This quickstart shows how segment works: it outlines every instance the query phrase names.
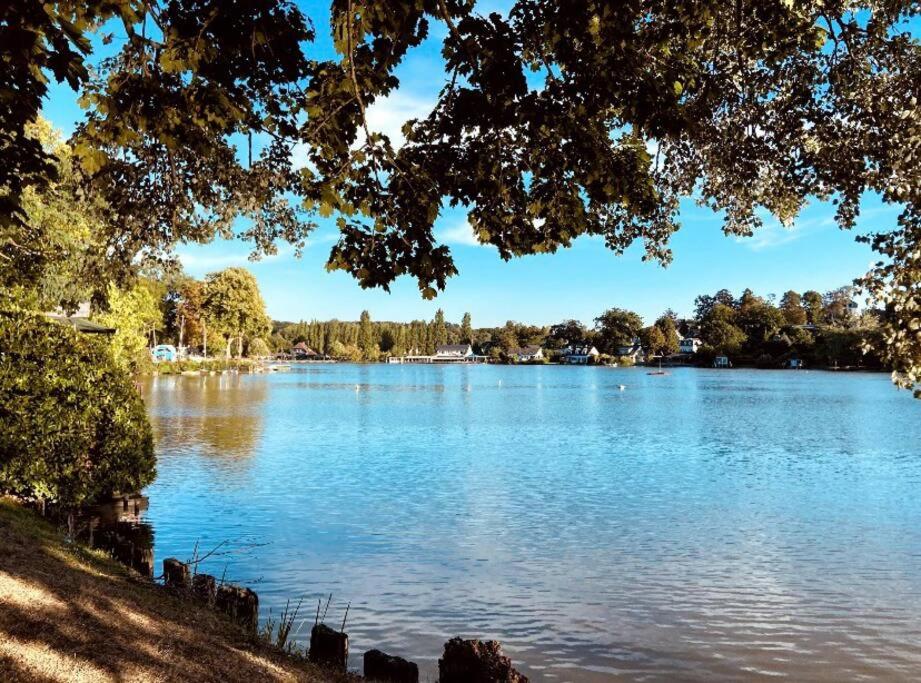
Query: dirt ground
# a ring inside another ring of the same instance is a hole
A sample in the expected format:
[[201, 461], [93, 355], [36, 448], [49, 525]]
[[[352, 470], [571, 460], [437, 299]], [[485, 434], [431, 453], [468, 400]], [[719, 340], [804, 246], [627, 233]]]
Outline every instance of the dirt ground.
[[192, 601], [182, 600], [160, 587], [135, 577], [115, 561], [67, 542], [57, 530], [35, 514], [5, 500], [0, 500], [0, 681], [80, 682], [205, 681], [272, 681], [341, 682], [348, 678], [322, 671], [301, 660], [287, 657], [248, 638], [239, 628], [222, 615]]

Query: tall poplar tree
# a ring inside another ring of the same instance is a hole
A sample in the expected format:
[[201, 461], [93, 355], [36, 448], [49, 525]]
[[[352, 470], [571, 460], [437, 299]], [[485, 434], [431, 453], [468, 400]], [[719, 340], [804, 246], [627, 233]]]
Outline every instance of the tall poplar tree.
[[376, 357], [377, 346], [375, 342], [375, 336], [369, 312], [367, 310], [363, 310], [360, 317], [357, 345], [365, 359], [369, 360]]
[[471, 316], [472, 315], [466, 311], [462, 319], [460, 333], [460, 341], [463, 343], [473, 344], [473, 334]]

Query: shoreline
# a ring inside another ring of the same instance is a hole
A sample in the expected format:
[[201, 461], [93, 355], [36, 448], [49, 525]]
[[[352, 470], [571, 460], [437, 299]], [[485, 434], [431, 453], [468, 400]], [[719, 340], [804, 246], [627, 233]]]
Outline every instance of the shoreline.
[[31, 510], [8, 498], [1, 498], [0, 509], [0, 613], [0, 679], [12, 681], [84, 680], [89, 681], [271, 681], [294, 680], [310, 683], [345, 683], [360, 680], [357, 676], [324, 669], [281, 651], [254, 635], [248, 634], [227, 616], [147, 579], [101, 552], [67, 540], [57, 527]]
[[[107, 552], [64, 535], [63, 530], [24, 501], [0, 495], [0, 615], [0, 680], [46, 682], [51, 681], [204, 681], [249, 683], [253, 681], [300, 681], [304, 683], [359, 683], [363, 681], [420, 682], [416, 663], [372, 648], [363, 654], [364, 676], [349, 669], [349, 633], [326, 625], [318, 606], [308, 645], [302, 647], [287, 639], [301, 605], [289, 604], [278, 621], [270, 615], [261, 621], [257, 592], [196, 571], [197, 559], [185, 563], [171, 557], [162, 560], [162, 575], [154, 576], [153, 555], [133, 545], [130, 559], [119, 552], [122, 537]], [[440, 681], [490, 680], [499, 683], [527, 683], [529, 679], [517, 672], [497, 641], [455, 638], [446, 641], [438, 665]], [[140, 568], [133, 566], [140, 555], [144, 557]]]

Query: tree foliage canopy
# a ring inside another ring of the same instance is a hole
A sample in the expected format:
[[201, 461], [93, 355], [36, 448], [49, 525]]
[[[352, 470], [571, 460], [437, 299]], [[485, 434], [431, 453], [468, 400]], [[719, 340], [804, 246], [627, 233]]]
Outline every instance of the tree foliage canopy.
[[[903, 208], [898, 223], [864, 237], [882, 256], [862, 284], [894, 313], [883, 334], [899, 382], [917, 383], [921, 364], [921, 111], [921, 45], [905, 23], [921, 11], [915, 0], [758, 0], [665, 2], [516, 0], [507, 15], [478, 13], [474, 0], [332, 0], [330, 25], [338, 58], [314, 60], [308, 52], [313, 30], [308, 18], [289, 0], [133, 0], [41, 3], [28, 0], [4, 4], [1, 97], [12, 104], [0, 114], [0, 146], [6, 159], [0, 178], [6, 249], [29, 246], [21, 198], [25, 187], [46, 183], [55, 174], [46, 152], [22, 131], [38, 111], [46, 89], [43, 70], [81, 90], [88, 115], [72, 142], [88, 187], [108, 204], [106, 251], [130, 265], [139, 254], [161, 259], [178, 240], [202, 240], [229, 233], [236, 215], [252, 219], [246, 234], [258, 252], [272, 251], [279, 237], [300, 247], [312, 226], [309, 212], [336, 216], [341, 233], [327, 266], [351, 272], [363, 286], [387, 286], [400, 275], [414, 276], [424, 297], [432, 297], [457, 270], [449, 248], [437, 240], [432, 227], [445, 204], [465, 207], [475, 235], [505, 258], [567, 247], [579, 235], [599, 235], [617, 253], [640, 240], [647, 258], [670, 261], [669, 237], [678, 229], [678, 200], [689, 196], [722, 213], [727, 234], [750, 235], [761, 226], [762, 207], [789, 224], [810, 197], [834, 200], [840, 227], [853, 228], [867, 191]], [[429, 116], [405, 123], [403, 146], [368, 128], [366, 109], [398, 88], [397, 66], [427, 37], [432, 21], [443, 24], [447, 79]], [[88, 75], [89, 33], [107, 20], [119, 21], [128, 37], [121, 49]], [[307, 168], [297, 168], [290, 153], [295, 144], [306, 152]]]
[[597, 333], [596, 340], [601, 351], [613, 355], [617, 355], [618, 347], [631, 345], [643, 327], [643, 322], [639, 315], [634, 312], [618, 308], [613, 308], [606, 311], [595, 320]]
[[231, 355], [232, 341], [237, 340], [241, 352], [244, 338], [263, 337], [271, 331], [271, 323], [255, 277], [247, 269], [233, 267], [208, 275], [205, 280], [203, 296], [203, 306], [208, 330], [222, 335], [226, 341], [227, 357]]
[[75, 506], [114, 492], [138, 491], [154, 478], [153, 438], [142, 400], [126, 371], [112, 358], [104, 342], [34, 315], [0, 313], [0, 486], [0, 490]]

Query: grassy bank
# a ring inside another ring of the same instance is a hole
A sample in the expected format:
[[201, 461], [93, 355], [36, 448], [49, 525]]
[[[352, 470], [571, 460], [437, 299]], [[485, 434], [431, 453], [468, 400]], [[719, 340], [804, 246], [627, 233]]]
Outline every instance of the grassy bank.
[[58, 530], [32, 512], [0, 498], [0, 681], [304, 681], [345, 681], [345, 677], [328, 674], [299, 659], [288, 657], [251, 639], [223, 615], [189, 600], [181, 600], [165, 589], [132, 575], [115, 561], [67, 541]]

